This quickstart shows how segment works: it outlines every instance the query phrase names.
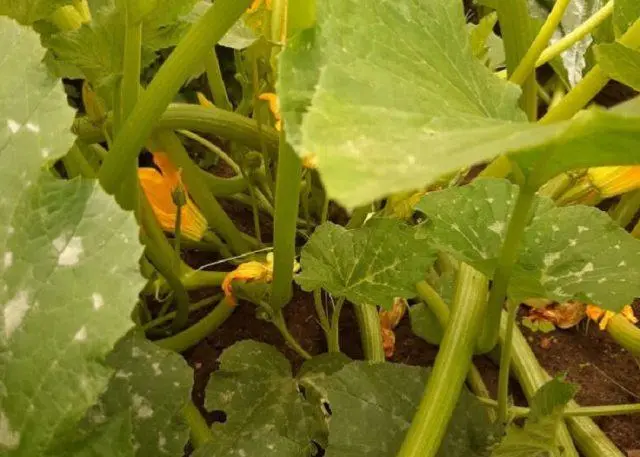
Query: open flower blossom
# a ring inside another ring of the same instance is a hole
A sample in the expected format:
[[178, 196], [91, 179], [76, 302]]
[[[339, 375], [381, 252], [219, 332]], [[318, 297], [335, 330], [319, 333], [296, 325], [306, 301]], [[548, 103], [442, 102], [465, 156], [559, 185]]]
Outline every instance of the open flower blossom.
[[608, 198], [634, 190], [640, 187], [640, 166], [614, 166], [610, 167], [596, 167], [588, 169], [588, 177], [597, 189], [601, 198]]
[[[616, 313], [609, 311], [604, 310], [594, 305], [587, 305], [586, 313], [589, 318], [596, 322], [600, 321], [599, 322], [599, 326], [600, 330], [605, 330], [609, 323]], [[620, 314], [624, 317], [630, 322], [634, 324], [638, 322], [638, 320], [635, 316], [632, 307], [627, 305], [621, 310]]]
[[387, 359], [393, 356], [395, 348], [395, 334], [393, 330], [395, 329], [405, 314], [408, 307], [407, 301], [402, 298], [398, 297], [394, 300], [391, 311], [381, 310], [379, 312], [379, 316], [383, 342], [383, 348]]
[[[172, 195], [175, 190], [184, 187], [181, 181], [180, 173], [170, 161], [165, 153], [157, 152], [153, 154], [153, 159], [160, 171], [151, 167], [142, 167], [137, 170], [141, 186], [163, 230], [170, 233], [174, 233], [178, 208]], [[206, 220], [193, 201], [187, 197], [185, 205], [181, 207], [181, 233], [184, 238], [196, 241], [201, 240], [207, 228]]]
[[[251, 261], [240, 264], [237, 268], [226, 275], [221, 286], [229, 304], [236, 305], [236, 299], [233, 294], [232, 282], [240, 280], [245, 282], [254, 281], [261, 281], [267, 283], [273, 281], [274, 256], [271, 251], [266, 257], [265, 262]], [[294, 272], [298, 271], [300, 267], [298, 262], [294, 261], [293, 270]]]
[[257, 97], [261, 100], [268, 102], [269, 108], [275, 119], [276, 120], [275, 125], [276, 130], [280, 131], [282, 123], [280, 111], [280, 107], [279, 100], [276, 94], [272, 93], [264, 93]]

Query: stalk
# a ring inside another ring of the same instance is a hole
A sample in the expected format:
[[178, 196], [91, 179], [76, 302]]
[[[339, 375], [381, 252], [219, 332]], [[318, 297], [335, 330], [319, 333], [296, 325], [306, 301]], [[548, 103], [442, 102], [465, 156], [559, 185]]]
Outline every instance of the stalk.
[[[140, 326], [140, 330], [145, 331], [145, 332], [159, 326], [164, 323], [171, 320], [176, 316], [176, 312], [172, 311], [160, 317], [153, 319], [149, 319], [147, 322]], [[211, 297], [208, 297], [194, 304], [189, 307], [189, 311], [190, 313], [201, 309], [211, 305], [214, 301], [218, 301], [222, 298], [222, 294], [218, 294]]]
[[630, 322], [623, 316], [619, 314], [616, 314], [607, 325], [607, 331], [615, 341], [635, 356], [640, 358], [640, 328]]
[[339, 333], [339, 323], [341, 311], [345, 301], [345, 297], [340, 297], [335, 305], [331, 316], [331, 320], [328, 343], [329, 351], [332, 352], [340, 352]]
[[233, 313], [236, 307], [228, 303], [226, 298], [223, 298], [209, 314], [189, 328], [173, 336], [155, 341], [157, 345], [163, 348], [177, 352], [182, 352], [196, 344], [220, 327], [225, 320]]
[[308, 360], [313, 357], [305, 350], [301, 346], [298, 342], [289, 331], [286, 322], [282, 313], [281, 309], [274, 312], [271, 321], [278, 329], [288, 345], [300, 355], [303, 359]]
[[509, 80], [514, 83], [522, 86], [526, 80], [532, 76], [535, 78], [534, 72], [536, 66], [536, 62], [544, 50], [558, 26], [571, 0], [557, 0], [538, 34], [517, 67], [511, 75]]
[[[562, 415], [565, 417], [599, 417], [632, 414], [640, 414], [640, 404], [621, 404], [619, 405], [612, 405], [585, 407], [576, 407], [566, 408]], [[509, 411], [516, 417], [527, 417], [530, 413], [530, 408], [526, 407], [512, 406]], [[479, 397], [481, 403], [492, 408], [498, 408], [498, 402], [490, 399]]]
[[241, 254], [251, 250], [251, 246], [245, 239], [229, 217], [209, 191], [208, 186], [201, 179], [200, 169], [193, 163], [176, 134], [170, 131], [164, 130], [155, 132], [154, 139], [158, 144], [168, 155], [171, 161], [177, 168], [182, 170], [182, 175], [189, 192], [207, 220], [208, 224], [225, 240], [235, 254]]
[[206, 54], [204, 61], [208, 84], [213, 98], [213, 103], [219, 107], [227, 111], [233, 111], [233, 107], [229, 99], [222, 74], [218, 57], [214, 45], [213, 50]]
[[76, 142], [70, 149], [64, 159], [65, 169], [68, 164], [72, 170], [66, 170], [69, 171], [75, 171], [83, 177], [93, 179], [97, 177], [95, 170], [85, 157]]
[[489, 298], [486, 318], [482, 332], [478, 342], [478, 352], [483, 353], [490, 351], [496, 344], [498, 339], [500, 318], [506, 295], [508, 285], [517, 257], [519, 247], [529, 220], [529, 214], [534, 201], [535, 191], [526, 185], [520, 189], [513, 213], [507, 231], [505, 239], [497, 265]]
[[191, 400], [182, 408], [182, 414], [190, 429], [191, 441], [195, 449], [197, 449], [209, 441], [213, 439], [213, 434], [207, 423]]
[[[569, 92], [565, 96], [558, 104], [548, 111], [546, 115], [540, 119], [539, 123], [544, 125], [568, 119], [572, 117], [589, 103], [605, 86], [609, 82], [609, 78], [599, 65], [595, 65], [579, 83]], [[640, 47], [640, 21], [636, 21], [623, 35], [618, 41], [622, 44], [633, 49]]]
[[435, 315], [441, 325], [442, 329], [446, 329], [450, 318], [450, 311], [449, 307], [435, 290], [425, 281], [421, 281], [416, 284], [416, 289], [420, 297], [428, 306]]
[[630, 224], [637, 213], [640, 209], [640, 189], [638, 189], [627, 193], [621, 197], [620, 201], [609, 211], [610, 216], [623, 228]]
[[365, 360], [372, 362], [382, 363], [386, 360], [383, 347], [383, 342], [379, 314], [374, 306], [364, 304], [353, 304], [354, 309], [358, 323]]
[[[239, 143], [253, 149], [259, 150], [261, 138], [255, 121], [246, 117], [214, 107], [205, 107], [193, 104], [175, 103], [168, 106], [157, 122], [156, 128], [171, 130], [189, 130], [208, 134]], [[86, 143], [97, 143], [105, 140], [104, 133], [101, 128], [93, 125], [90, 119], [85, 116], [75, 120], [72, 130]], [[279, 140], [277, 130], [263, 125], [262, 132], [266, 148], [270, 151], [277, 151]]]
[[127, 190], [132, 188], [132, 183], [135, 179], [135, 171], [133, 165], [136, 161], [138, 154], [158, 120], [194, 67], [237, 20], [249, 5], [251, 0], [217, 0], [196, 24], [194, 24], [163, 65], [147, 89], [141, 96], [119, 134], [115, 139], [113, 147], [100, 169], [100, 180], [103, 187], [108, 193], [114, 194], [125, 209], [133, 209], [134, 203], [127, 195]]
[[[497, 4], [497, 11], [503, 40], [505, 44], [506, 59], [508, 74], [512, 74], [529, 49], [534, 35], [528, 7], [527, 0], [499, 0]], [[532, 73], [522, 84], [522, 93], [520, 105], [531, 121], [537, 120], [537, 86], [535, 77]]]
[[125, 11], [124, 51], [123, 60], [123, 71], [122, 78], [119, 85], [119, 99], [114, 108], [114, 122], [113, 129], [116, 140], [123, 123], [132, 111], [139, 97], [140, 93], [141, 56], [142, 34], [142, 21], [140, 20], [133, 22], [130, 13]]
[[280, 309], [291, 300], [292, 293], [293, 267], [295, 256], [296, 222], [298, 217], [299, 201], [302, 168], [300, 159], [286, 141], [285, 134], [281, 133], [276, 182], [274, 229], [274, 272], [271, 293], [270, 305], [274, 312]]
[[480, 328], [481, 317], [484, 313], [486, 306], [487, 281], [485, 277], [468, 265], [461, 262], [457, 277], [457, 282], [450, 322], [446, 329], [434, 366], [419, 407], [397, 457], [434, 457], [438, 451], [465, 379], [470, 367], [474, 348]]
[[506, 425], [508, 421], [508, 415], [509, 405], [508, 396], [509, 378], [511, 359], [513, 348], [512, 342], [516, 315], [518, 308], [518, 303], [509, 303], [508, 308], [506, 329], [504, 335], [500, 358], [500, 367], [498, 385], [498, 417], [499, 423]]

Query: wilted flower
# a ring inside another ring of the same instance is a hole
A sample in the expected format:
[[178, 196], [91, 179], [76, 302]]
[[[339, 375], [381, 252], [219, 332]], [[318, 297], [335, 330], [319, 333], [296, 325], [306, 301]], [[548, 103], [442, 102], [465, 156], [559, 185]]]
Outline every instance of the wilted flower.
[[275, 126], [276, 130], [280, 131], [282, 122], [281, 120], [280, 107], [279, 100], [276, 94], [272, 93], [264, 93], [259, 96], [259, 99], [268, 102], [269, 108], [273, 115], [276, 121]]
[[[599, 326], [600, 330], [605, 330], [609, 323], [616, 313], [610, 311], [606, 311], [594, 305], [587, 305], [586, 313], [589, 318], [596, 322], [600, 321], [599, 322]], [[632, 308], [627, 304], [620, 313], [623, 316], [630, 322], [634, 324], [638, 322], [638, 320], [635, 316]]]
[[[174, 201], [174, 192], [178, 189], [184, 189], [179, 172], [163, 152], [157, 152], [153, 154], [153, 159], [160, 171], [150, 167], [142, 167], [137, 170], [141, 186], [163, 230], [167, 232], [173, 233], [175, 229], [176, 219], [178, 208]], [[185, 238], [195, 241], [199, 241], [207, 229], [207, 222], [193, 201], [187, 197], [185, 203], [181, 208], [181, 233]]]
[[585, 305], [580, 302], [571, 300], [563, 303], [551, 304], [546, 302], [549, 300], [541, 299], [528, 299], [524, 303], [533, 307], [528, 314], [528, 319], [533, 322], [538, 321], [546, 321], [551, 323], [555, 326], [562, 329], [568, 329], [578, 324], [585, 316]]
[[395, 335], [394, 330], [397, 326], [406, 312], [408, 305], [405, 299], [398, 297], [394, 300], [391, 311], [379, 310], [379, 316], [383, 341], [383, 346], [386, 358], [392, 357], [395, 349]]

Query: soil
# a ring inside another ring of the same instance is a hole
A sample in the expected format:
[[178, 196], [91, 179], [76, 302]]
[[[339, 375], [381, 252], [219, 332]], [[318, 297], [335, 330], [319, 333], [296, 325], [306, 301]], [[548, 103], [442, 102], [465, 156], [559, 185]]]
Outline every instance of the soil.
[[[596, 325], [581, 326], [568, 330], [559, 330], [549, 334], [539, 334], [522, 329], [541, 363], [551, 374], [567, 373], [568, 380], [580, 386], [576, 400], [583, 406], [640, 402], [640, 365], [628, 352], [621, 348], [604, 332], [599, 331]], [[251, 339], [274, 345], [291, 361], [294, 371], [303, 363], [302, 358], [287, 346], [274, 326], [255, 317], [255, 306], [242, 302], [233, 315], [213, 334], [185, 354], [195, 373], [193, 400], [211, 422], [225, 420], [219, 413], [208, 413], [203, 409], [205, 387], [210, 375], [217, 367], [217, 359], [223, 350], [240, 340]], [[292, 301], [285, 309], [285, 316], [291, 333], [310, 354], [320, 354], [326, 350], [323, 332], [317, 323], [311, 295], [296, 290]], [[392, 362], [426, 366], [432, 365], [438, 349], [413, 335], [406, 315], [396, 330], [396, 347]], [[598, 424], [619, 448], [630, 455], [640, 449], [640, 416], [628, 415], [595, 419]], [[341, 349], [352, 358], [361, 359], [362, 355], [357, 323], [351, 307], [346, 306], [341, 316]], [[478, 357], [475, 361], [492, 395], [496, 395], [498, 367], [487, 357]], [[512, 382], [511, 390], [516, 404], [526, 405], [523, 394], [517, 383]]]

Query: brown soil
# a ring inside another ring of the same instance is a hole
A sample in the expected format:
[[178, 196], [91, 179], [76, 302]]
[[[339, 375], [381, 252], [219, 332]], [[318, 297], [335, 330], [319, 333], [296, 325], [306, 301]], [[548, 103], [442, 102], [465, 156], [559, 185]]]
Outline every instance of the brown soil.
[[[640, 402], [640, 367], [630, 354], [621, 348], [604, 332], [600, 332], [594, 324], [545, 335], [532, 333], [523, 329], [542, 365], [552, 374], [567, 373], [569, 380], [581, 386], [576, 399], [583, 405], [597, 405]], [[216, 360], [224, 349], [243, 339], [253, 339], [274, 345], [291, 361], [295, 371], [304, 360], [285, 344], [274, 326], [255, 317], [255, 306], [243, 302], [225, 324], [213, 334], [185, 354], [195, 373], [194, 401], [202, 410], [204, 399], [204, 392], [210, 373], [216, 369]], [[309, 353], [318, 354], [326, 350], [324, 336], [316, 320], [311, 296], [296, 290], [293, 300], [285, 309], [285, 316], [292, 334]], [[396, 330], [396, 350], [391, 362], [428, 366], [432, 364], [437, 354], [437, 348], [414, 336], [406, 316]], [[629, 453], [640, 448], [640, 416], [627, 415], [595, 419], [598, 424], [621, 450]], [[349, 356], [356, 359], [362, 359], [362, 353], [356, 320], [350, 307], [345, 307], [341, 317], [341, 348]], [[487, 357], [479, 357], [474, 361], [482, 373], [487, 385], [494, 396], [497, 389], [497, 366]], [[517, 404], [526, 404], [520, 387], [514, 382], [511, 390]], [[208, 414], [210, 421], [220, 420], [214, 415]], [[551, 344], [544, 340], [552, 336]]]

